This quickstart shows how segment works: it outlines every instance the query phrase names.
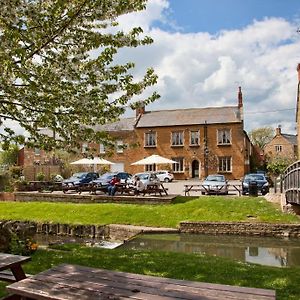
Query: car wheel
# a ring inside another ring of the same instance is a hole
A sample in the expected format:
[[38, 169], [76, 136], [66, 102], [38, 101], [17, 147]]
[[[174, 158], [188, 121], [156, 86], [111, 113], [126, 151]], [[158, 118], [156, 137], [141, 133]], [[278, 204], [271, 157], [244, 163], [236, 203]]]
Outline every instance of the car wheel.
[[167, 183], [171, 180], [169, 178], [165, 178], [164, 181], [165, 182]]

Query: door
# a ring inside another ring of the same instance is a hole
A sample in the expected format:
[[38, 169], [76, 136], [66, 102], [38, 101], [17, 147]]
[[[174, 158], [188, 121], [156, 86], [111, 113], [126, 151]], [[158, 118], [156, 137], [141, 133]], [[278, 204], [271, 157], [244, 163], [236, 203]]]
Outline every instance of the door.
[[193, 160], [192, 163], [192, 178], [199, 178], [199, 164], [198, 160]]

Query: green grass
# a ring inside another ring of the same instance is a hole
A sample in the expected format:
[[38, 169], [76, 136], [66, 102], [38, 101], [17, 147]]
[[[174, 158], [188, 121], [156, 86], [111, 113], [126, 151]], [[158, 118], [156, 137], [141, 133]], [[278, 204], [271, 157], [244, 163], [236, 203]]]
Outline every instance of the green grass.
[[[278, 300], [295, 300], [300, 298], [300, 267], [279, 268], [263, 266], [235, 261], [229, 259], [199, 254], [191, 254], [151, 251], [140, 251], [124, 250], [120, 249], [110, 250], [91, 248], [73, 245], [67, 245], [65, 246], [56, 246], [56, 250], [38, 250], [32, 257], [32, 261], [24, 265], [24, 268], [27, 273], [35, 274], [61, 263], [66, 263], [77, 264], [99, 268], [157, 276], [188, 280], [241, 286], [250, 287], [272, 289], [276, 290]], [[4, 283], [0, 287], [0, 297], [5, 294]]]
[[47, 222], [71, 224], [92, 224], [99, 225], [112, 223], [175, 228], [179, 225], [180, 221], [248, 221], [278, 223], [299, 223], [298, 216], [283, 214], [280, 210], [279, 206], [268, 202], [264, 198], [258, 197], [228, 197], [213, 196], [196, 198], [190, 197], [177, 197], [172, 205], [143, 205], [121, 204], [86, 204], [64, 203], [36, 202], [0, 202], [0, 220], [27, 220], [43, 222]]

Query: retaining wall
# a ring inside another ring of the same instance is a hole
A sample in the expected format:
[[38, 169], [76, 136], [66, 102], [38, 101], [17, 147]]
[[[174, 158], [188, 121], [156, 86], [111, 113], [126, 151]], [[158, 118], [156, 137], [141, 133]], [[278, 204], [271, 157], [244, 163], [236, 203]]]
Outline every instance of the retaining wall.
[[212, 235], [223, 234], [241, 235], [258, 236], [291, 237], [300, 237], [300, 224], [278, 224], [260, 223], [238, 222], [180, 222], [180, 232], [185, 233], [214, 234]]

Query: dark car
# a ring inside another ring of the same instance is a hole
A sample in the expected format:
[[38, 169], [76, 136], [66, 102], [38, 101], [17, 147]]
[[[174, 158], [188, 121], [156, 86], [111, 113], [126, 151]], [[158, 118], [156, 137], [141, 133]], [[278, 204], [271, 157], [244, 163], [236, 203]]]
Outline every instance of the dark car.
[[261, 174], [260, 174], [253, 173], [245, 175], [245, 176], [242, 181], [242, 194], [244, 195], [249, 193], [249, 184], [252, 183], [256, 183], [258, 191], [259, 192], [263, 195], [267, 194], [269, 191], [269, 184], [267, 179], [265, 175]]
[[80, 172], [72, 175], [70, 178], [63, 180], [62, 185], [65, 186], [72, 185], [79, 186], [84, 184], [89, 183], [99, 177], [99, 174], [95, 172]]
[[126, 172], [108, 172], [102, 175], [98, 178], [92, 181], [98, 186], [105, 187], [107, 187], [111, 179], [115, 176], [119, 179], [121, 183], [123, 183], [127, 182], [127, 180], [131, 178], [131, 174], [130, 174]]

